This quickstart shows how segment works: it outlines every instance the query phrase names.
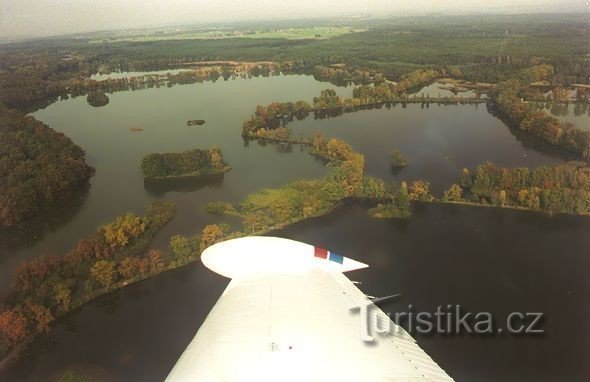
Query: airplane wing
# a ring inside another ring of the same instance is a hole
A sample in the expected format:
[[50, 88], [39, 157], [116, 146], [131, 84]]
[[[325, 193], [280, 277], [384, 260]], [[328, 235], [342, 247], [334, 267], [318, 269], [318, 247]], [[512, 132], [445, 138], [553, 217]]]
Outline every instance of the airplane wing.
[[[396, 325], [357, 288], [342, 272], [368, 267], [362, 263], [304, 243], [275, 237], [245, 237], [215, 244], [203, 252], [202, 261], [210, 269], [232, 280], [169, 375], [166, 381], [253, 381], [376, 381], [453, 381], [420, 347], [409, 334]], [[372, 343], [361, 340], [362, 327], [359, 309], [350, 308], [371, 305], [369, 319], [387, 321], [394, 329], [395, 335], [375, 335]]]

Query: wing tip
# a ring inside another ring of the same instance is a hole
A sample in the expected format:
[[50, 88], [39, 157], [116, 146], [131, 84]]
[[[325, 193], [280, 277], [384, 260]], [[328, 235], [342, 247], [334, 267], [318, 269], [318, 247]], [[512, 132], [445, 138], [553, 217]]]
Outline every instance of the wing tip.
[[204, 250], [201, 256], [201, 260], [206, 267], [217, 273], [230, 278], [249, 276], [256, 274], [293, 273], [307, 271], [313, 267], [331, 271], [346, 272], [369, 267], [365, 263], [301, 242], [289, 239], [269, 236], [249, 236], [225, 241], [213, 245]]

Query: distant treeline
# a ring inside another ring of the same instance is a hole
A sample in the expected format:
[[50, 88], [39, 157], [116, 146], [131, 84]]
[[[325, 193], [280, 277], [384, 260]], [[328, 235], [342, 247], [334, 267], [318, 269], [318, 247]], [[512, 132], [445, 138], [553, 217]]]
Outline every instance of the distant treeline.
[[[4, 44], [0, 49], [0, 100], [10, 107], [29, 108], [32, 103], [47, 104], [48, 100], [67, 94], [77, 81], [81, 81], [100, 70], [113, 71], [137, 71], [179, 68], [194, 62], [226, 60], [243, 61], [270, 61], [288, 65], [293, 70], [312, 70], [316, 66], [347, 65], [350, 74], [337, 73], [338, 81], [352, 80], [361, 84], [365, 79], [354, 74], [357, 69], [378, 71], [391, 80], [399, 80], [402, 76], [418, 69], [430, 68], [447, 69], [454, 77], [483, 82], [498, 82], [510, 79], [520, 70], [543, 62], [552, 64], [556, 69], [550, 80], [555, 87], [575, 83], [587, 83], [590, 63], [587, 59], [590, 49], [587, 43], [590, 27], [584, 15], [544, 15], [448, 16], [438, 18], [434, 24], [431, 17], [371, 20], [361, 26], [368, 31], [345, 34], [336, 38], [312, 40], [257, 39], [179, 40], [90, 44], [88, 39], [56, 38], [48, 40]], [[225, 77], [231, 74], [231, 67], [218, 74]], [[317, 71], [318, 79], [325, 75]]]
[[88, 184], [89, 180], [94, 173], [94, 169], [86, 164], [84, 151], [63, 134], [56, 131], [39, 121], [16, 110], [10, 110], [0, 103], [0, 228], [17, 227], [30, 218], [57, 205], [82, 187]]
[[146, 155], [142, 160], [141, 165], [144, 176], [156, 178], [183, 176], [195, 176], [229, 171], [229, 167], [223, 160], [221, 151], [218, 147], [204, 150], [196, 149], [190, 150], [180, 153], [154, 153]]

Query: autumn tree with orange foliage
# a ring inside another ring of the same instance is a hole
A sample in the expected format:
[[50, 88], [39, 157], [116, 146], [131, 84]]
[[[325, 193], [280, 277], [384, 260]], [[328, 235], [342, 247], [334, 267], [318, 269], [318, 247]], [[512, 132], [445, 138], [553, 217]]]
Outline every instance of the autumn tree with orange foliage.
[[45, 332], [49, 330], [49, 324], [55, 319], [48, 308], [40, 304], [34, 303], [28, 300], [25, 304], [26, 309], [30, 312], [31, 322], [35, 325], [35, 329], [39, 332]]
[[126, 246], [130, 241], [136, 238], [144, 232], [146, 225], [142, 219], [134, 214], [129, 213], [117, 218], [115, 222], [105, 225], [102, 229], [103, 234], [108, 245], [113, 248]]
[[201, 238], [200, 247], [201, 251], [221, 240], [229, 231], [229, 226], [225, 225], [210, 224], [204, 227]]
[[21, 312], [15, 309], [0, 312], [0, 332], [9, 340], [12, 345], [16, 345], [26, 339], [30, 334], [28, 328], [28, 320]]
[[409, 187], [409, 196], [410, 200], [415, 201], [430, 202], [434, 200], [434, 196], [430, 192], [430, 183], [422, 180], [416, 180], [411, 183]]

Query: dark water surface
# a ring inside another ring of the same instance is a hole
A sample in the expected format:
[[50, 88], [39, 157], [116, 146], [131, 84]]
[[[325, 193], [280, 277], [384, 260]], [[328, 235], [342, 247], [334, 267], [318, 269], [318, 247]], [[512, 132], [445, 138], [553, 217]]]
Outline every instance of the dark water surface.
[[[473, 105], [435, 105], [409, 104], [405, 107], [399, 104], [389, 109], [385, 106], [377, 110], [365, 110], [327, 119], [316, 119], [310, 118], [289, 124], [295, 135], [302, 133], [305, 137], [319, 132], [328, 137], [338, 137], [351, 144], [354, 149], [364, 154], [366, 162], [366, 174], [391, 181], [423, 179], [430, 181], [432, 188], [439, 195], [453, 183], [457, 183], [459, 174], [463, 168], [474, 168], [488, 160], [500, 166], [513, 167], [523, 166], [528, 167], [561, 163], [562, 160], [523, 146], [503, 123], [488, 112], [485, 104]], [[390, 159], [393, 150], [399, 150], [410, 164], [399, 172], [391, 172]]]
[[[402, 292], [399, 302], [383, 309], [394, 312], [411, 304], [420, 310], [433, 312], [438, 305], [459, 304], [467, 311], [488, 311], [501, 320], [512, 311], [544, 312], [546, 335], [534, 337], [415, 336], [419, 344], [457, 381], [587, 381], [590, 377], [590, 344], [589, 277], [590, 219], [568, 215], [550, 216], [536, 213], [488, 208], [476, 208], [454, 205], [417, 205], [411, 220], [381, 220], [369, 218], [362, 206], [346, 206], [328, 216], [304, 222], [274, 234], [319, 245], [370, 264], [370, 268], [348, 274], [351, 279], [361, 281], [361, 289], [370, 295], [381, 296]], [[43, 381], [70, 368], [76, 368], [100, 380], [141, 381], [162, 381], [189, 342], [226, 285], [227, 280], [212, 273], [198, 262], [124, 289], [87, 305], [60, 321], [53, 332], [39, 339], [22, 361], [0, 376], [2, 380]]]

